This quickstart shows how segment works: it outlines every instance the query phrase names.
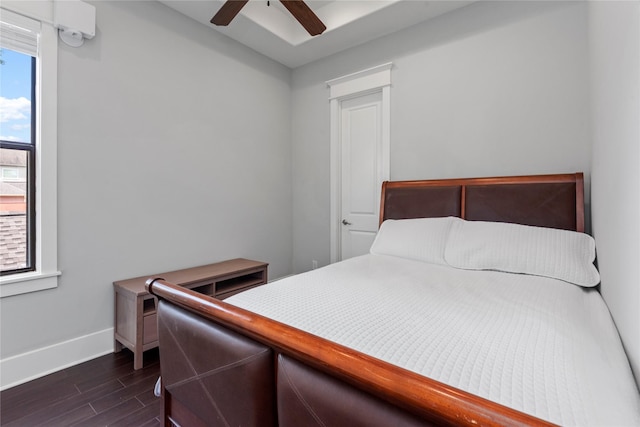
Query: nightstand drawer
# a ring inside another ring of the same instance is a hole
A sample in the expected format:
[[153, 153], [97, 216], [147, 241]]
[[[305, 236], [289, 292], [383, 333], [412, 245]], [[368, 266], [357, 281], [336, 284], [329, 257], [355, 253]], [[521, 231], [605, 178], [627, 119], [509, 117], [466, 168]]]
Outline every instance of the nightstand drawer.
[[158, 340], [157, 318], [157, 314], [153, 314], [144, 316], [143, 321], [143, 344], [151, 343]]

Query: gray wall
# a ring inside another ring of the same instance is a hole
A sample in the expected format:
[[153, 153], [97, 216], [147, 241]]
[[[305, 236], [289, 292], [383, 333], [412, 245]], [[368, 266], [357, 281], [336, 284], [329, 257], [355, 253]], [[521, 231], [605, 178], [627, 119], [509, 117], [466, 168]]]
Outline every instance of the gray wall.
[[329, 219], [330, 190], [329, 185], [329, 108], [327, 80], [387, 62], [393, 62], [391, 98], [391, 180], [570, 172], [583, 171], [589, 181], [591, 157], [591, 144], [589, 130], [589, 84], [586, 4], [577, 2], [480, 2], [435, 19], [294, 70], [292, 82], [293, 130], [294, 272], [311, 269], [311, 260], [318, 260], [321, 266], [330, 262]]
[[290, 70], [183, 16], [157, 2], [126, 2], [97, 2], [97, 35], [78, 50], [59, 43], [58, 136], [58, 258], [62, 275], [56, 289], [1, 299], [2, 358], [113, 327], [113, 281], [237, 257], [247, 257], [270, 262], [270, 278], [291, 272], [292, 240]]
[[640, 125], [640, 2], [591, 2], [589, 6], [590, 16], [589, 27], [592, 79], [593, 155], [592, 171], [593, 231], [597, 243], [599, 268], [602, 280], [601, 291], [609, 307], [632, 365], [637, 382], [640, 386]]
[[[327, 80], [392, 60], [391, 179], [406, 179], [584, 171], [589, 181], [593, 164], [593, 230], [597, 240], [603, 291], [636, 370], [640, 367], [638, 237], [640, 184], [638, 174], [638, 62], [620, 66], [630, 53], [610, 48], [625, 45], [637, 52], [638, 2], [617, 9], [604, 2], [482, 2], [292, 71], [155, 2], [137, 2], [96, 2], [98, 35], [78, 50], [59, 45], [59, 264], [63, 272], [58, 289], [1, 299], [1, 359], [113, 326], [111, 281], [238, 256], [269, 261], [271, 278], [311, 268], [311, 259], [329, 263], [329, 109]], [[615, 32], [628, 18], [636, 33]]]

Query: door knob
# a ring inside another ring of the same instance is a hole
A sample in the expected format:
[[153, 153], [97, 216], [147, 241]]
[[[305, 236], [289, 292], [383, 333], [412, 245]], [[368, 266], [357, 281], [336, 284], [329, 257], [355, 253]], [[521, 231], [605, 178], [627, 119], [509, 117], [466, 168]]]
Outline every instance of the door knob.
[[345, 219], [343, 219], [342, 222], [343, 225], [350, 225], [352, 224]]

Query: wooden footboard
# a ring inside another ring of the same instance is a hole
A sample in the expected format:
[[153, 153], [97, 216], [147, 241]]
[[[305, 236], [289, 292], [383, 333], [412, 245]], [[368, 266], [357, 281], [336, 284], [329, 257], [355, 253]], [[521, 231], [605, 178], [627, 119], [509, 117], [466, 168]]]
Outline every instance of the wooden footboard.
[[[333, 425], [446, 425], [493, 426], [516, 425], [552, 425], [547, 422], [379, 360], [356, 351], [215, 299], [169, 283], [161, 279], [150, 279], [147, 283], [148, 291], [160, 299], [159, 318], [160, 346], [164, 393], [164, 422], [184, 420], [183, 425], [216, 425], [215, 417], [236, 421], [236, 414], [225, 414], [225, 405], [218, 402], [213, 394], [228, 398], [230, 411], [261, 415], [261, 422], [246, 421], [247, 425], [306, 425], [305, 417]], [[188, 315], [184, 319], [188, 328], [195, 328], [198, 332], [182, 334], [171, 320], [177, 308]], [[198, 402], [189, 397], [180, 398], [180, 390], [191, 382], [204, 397]], [[162, 336], [181, 336], [185, 341], [168, 350]], [[220, 359], [215, 365], [197, 369], [196, 364], [206, 364], [213, 353]], [[203, 381], [221, 372], [229, 374], [217, 383]], [[165, 361], [163, 350], [170, 351], [169, 361]], [[198, 405], [211, 405], [210, 409], [203, 409]], [[243, 397], [250, 401], [239, 403]]]

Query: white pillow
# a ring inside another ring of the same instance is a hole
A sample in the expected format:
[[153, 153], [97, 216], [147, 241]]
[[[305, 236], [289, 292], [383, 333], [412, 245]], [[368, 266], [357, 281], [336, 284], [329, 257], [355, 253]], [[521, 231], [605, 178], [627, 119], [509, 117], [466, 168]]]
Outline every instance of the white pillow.
[[593, 263], [595, 256], [595, 240], [587, 234], [571, 231], [506, 223], [458, 220], [452, 226], [445, 250], [445, 261], [453, 267], [472, 270], [493, 270], [542, 276], [558, 279], [585, 287], [595, 287], [600, 281], [599, 274]]
[[440, 218], [424, 218], [393, 220], [387, 220], [383, 222], [370, 249], [370, 254], [389, 255], [436, 264], [446, 265], [444, 258], [444, 252], [448, 234], [455, 217], [442, 217]]

